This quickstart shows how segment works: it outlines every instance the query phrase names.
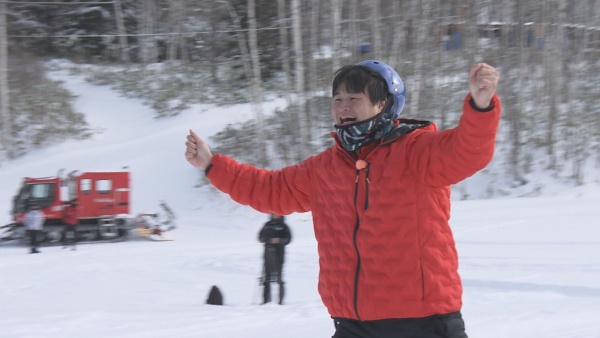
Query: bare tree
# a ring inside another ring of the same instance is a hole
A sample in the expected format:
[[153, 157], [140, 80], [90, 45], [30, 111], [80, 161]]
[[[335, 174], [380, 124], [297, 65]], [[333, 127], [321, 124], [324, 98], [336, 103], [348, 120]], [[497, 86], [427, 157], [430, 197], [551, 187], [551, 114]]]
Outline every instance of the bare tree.
[[145, 0], [141, 2], [140, 10], [138, 14], [138, 17], [140, 29], [139, 43], [140, 47], [140, 61], [146, 64], [158, 61], [158, 47], [154, 38], [155, 31], [156, 5], [155, 0]]
[[527, 75], [524, 71], [528, 68], [526, 64], [528, 51], [523, 45], [526, 40], [525, 21], [525, 2], [519, 0], [515, 0], [515, 9], [514, 11], [516, 24], [514, 28], [515, 30], [516, 44], [514, 48], [510, 49], [509, 56], [511, 60], [511, 64], [517, 65], [512, 81], [514, 88], [513, 92], [516, 96], [516, 106], [513, 106], [507, 113], [510, 123], [510, 141], [511, 145], [510, 160], [511, 165], [510, 168], [513, 184], [522, 185], [526, 183], [522, 171], [522, 144], [521, 133], [523, 124], [525, 110], [524, 99], [525, 94], [522, 89], [525, 88]]
[[129, 49], [127, 39], [122, 7], [121, 0], [114, 0], [113, 5], [114, 3], [115, 18], [120, 47], [121, 57], [121, 61], [125, 63], [129, 63]]
[[[534, 95], [531, 97], [537, 106], [547, 106], [547, 103], [545, 90], [547, 85], [544, 79], [545, 74], [544, 67], [546, 48], [541, 51], [540, 50], [536, 51], [535, 69], [538, 70], [533, 74], [535, 77], [533, 84], [534, 88]], [[536, 44], [538, 39], [543, 40], [548, 31], [548, 22], [544, 20], [547, 18], [545, 7], [541, 0], [536, 2], [536, 9], [532, 12], [534, 13]], [[535, 115], [537, 121], [544, 119], [545, 121], [545, 116]], [[542, 69], [540, 71], [540, 65]]]
[[288, 25], [289, 19], [287, 18], [285, 0], [277, 0], [278, 12], [279, 33], [279, 37], [281, 58], [282, 69], [284, 73], [285, 85], [285, 92], [289, 91], [291, 83], [291, 78], [290, 61], [289, 52], [288, 29]]
[[[555, 20], [556, 24], [548, 28], [555, 30], [551, 33], [554, 37], [552, 40], [551, 47], [545, 55], [545, 62], [548, 84], [548, 94], [550, 101], [550, 106], [548, 111], [546, 144], [549, 157], [548, 168], [555, 168], [557, 161], [555, 149], [556, 143], [556, 131], [558, 119], [558, 107], [561, 102], [561, 89], [556, 80], [561, 76], [560, 72], [562, 60], [561, 50], [564, 34], [564, 26], [566, 15], [566, 4], [565, 0], [558, 0], [558, 12], [552, 11], [551, 4], [547, 5], [547, 23]], [[556, 13], [557, 15], [551, 17], [551, 13]]]
[[185, 16], [185, 7], [184, 0], [169, 0], [169, 17], [171, 30], [171, 34], [168, 39], [167, 60], [173, 61], [174, 60], [179, 59], [187, 61], [188, 58], [187, 49], [185, 42], [185, 38], [183, 35], [183, 24]]
[[[318, 53], [319, 46], [319, 42], [321, 2], [320, 0], [311, 0], [310, 23], [310, 34], [308, 46], [308, 55], [314, 55]], [[308, 74], [309, 80], [308, 86], [310, 94], [315, 92], [318, 83], [317, 78], [317, 65], [315, 57], [310, 57], [308, 60], [308, 65], [309, 69]]]
[[[588, 77], [597, 78], [597, 75], [600, 71], [600, 64], [598, 61], [600, 58], [600, 42], [597, 34], [594, 41], [591, 41], [592, 37], [590, 35], [590, 40], [585, 53], [589, 55], [588, 63], [590, 68], [587, 73]], [[591, 146], [591, 153], [595, 154], [596, 166], [600, 168], [600, 114], [591, 109], [589, 111], [591, 115], [590, 124], [593, 126], [592, 131], [594, 135], [594, 141]], [[590, 15], [589, 22], [592, 22], [596, 24], [589, 24], [589, 27], [597, 27], [600, 20], [600, 1], [596, 0], [590, 0], [588, 14]], [[600, 99], [597, 94], [591, 92], [588, 96], [591, 102], [588, 104], [600, 104]]]
[[12, 158], [12, 132], [10, 114], [9, 96], [8, 71], [7, 25], [6, 12], [7, 14], [7, 6], [5, 2], [0, 2], [0, 114], [2, 117], [2, 135], [1, 142], [8, 157]]
[[392, 39], [390, 60], [394, 60], [392, 63], [396, 65], [396, 67], [400, 66], [402, 60], [400, 48], [401, 42], [404, 38], [404, 32], [401, 18], [403, 4], [406, 2], [400, 1], [392, 1], [392, 15], [394, 19], [392, 26], [393, 31], [392, 34]]
[[[250, 78], [250, 68], [251, 70], [249, 53], [247, 49], [246, 38], [242, 32], [241, 23], [241, 18], [239, 18], [233, 6], [230, 1], [222, 1], [231, 17], [235, 31], [239, 49], [242, 54], [242, 59], [244, 74], [244, 76]], [[206, 44], [212, 47], [207, 49], [208, 58], [211, 64], [216, 65], [218, 61], [217, 58], [218, 51], [217, 50], [217, 25], [220, 23], [216, 14], [217, 10], [219, 10], [210, 4], [204, 8], [205, 12], [208, 16], [207, 20], [209, 24], [208, 27], [208, 35]], [[220, 83], [217, 73], [217, 67], [210, 67], [211, 77], [215, 83]]]
[[310, 151], [309, 129], [308, 124], [311, 123], [310, 116], [307, 112], [306, 107], [306, 97], [304, 72], [305, 70], [303, 54], [302, 26], [302, 22], [300, 0], [292, 0], [291, 5], [293, 32], [294, 49], [295, 57], [295, 76], [296, 106], [298, 110], [299, 121], [300, 147], [298, 155], [299, 156], [298, 160], [303, 160], [307, 158]]
[[419, 0], [412, 3], [414, 6], [418, 6], [416, 2], [420, 2], [419, 10], [414, 10], [413, 13], [418, 13], [417, 25], [416, 30], [417, 35], [415, 53], [415, 61], [414, 72], [412, 82], [412, 95], [410, 107], [410, 112], [413, 116], [417, 116], [419, 114], [420, 102], [420, 94], [422, 87], [423, 70], [426, 54], [426, 37], [427, 21], [428, 21], [426, 13], [428, 13], [430, 7], [429, 5], [431, 0]]
[[[380, 0], [372, 0], [371, 5], [371, 23], [373, 42], [373, 46], [372, 50], [374, 54], [374, 59], [380, 60], [382, 55], [382, 46], [381, 37], [382, 33], [381, 24], [382, 19], [380, 14], [380, 10], [381, 4]], [[352, 47], [355, 48], [355, 46]]]
[[478, 22], [477, 15], [478, 13], [477, 8], [480, 1], [476, 0], [470, 0], [462, 2], [465, 6], [465, 43], [463, 47], [463, 54], [465, 54], [469, 66], [475, 62], [475, 56], [478, 51]]
[[242, 27], [241, 22], [242, 18], [238, 16], [237, 12], [229, 0], [221, 0], [220, 2], [225, 5], [229, 13], [235, 28], [235, 33], [240, 51], [242, 55], [241, 56], [242, 63], [244, 74], [247, 78], [251, 78], [252, 70], [252, 66], [250, 62], [250, 57], [248, 49]]
[[257, 40], [256, 3], [255, 5], [255, 0], [248, 0], [248, 6], [247, 10], [249, 27], [249, 42], [253, 73], [252, 80], [252, 95], [253, 107], [256, 119], [256, 130], [255, 128], [257, 146], [256, 150], [257, 156], [257, 164], [264, 166], [268, 164], [265, 144], [264, 127], [264, 120], [262, 108], [262, 100], [263, 92], [262, 85], [261, 70]]
[[[447, 36], [447, 29], [450, 22], [448, 18], [450, 14], [446, 7], [441, 4], [438, 6], [434, 6], [433, 13], [434, 11], [436, 19], [433, 25], [435, 33], [437, 33], [435, 38], [438, 45], [436, 49], [436, 63], [438, 64], [439, 74], [442, 78], [441, 83], [433, 85], [433, 96], [447, 98], [451, 97], [451, 85], [443, 78], [448, 70], [453, 68], [450, 61], [451, 57], [449, 53], [445, 52], [445, 47], [442, 43]], [[452, 110], [451, 104], [453, 104], [451, 100], [446, 99], [437, 101], [438, 122], [439, 128], [443, 130], [447, 128], [449, 124], [447, 112]], [[461, 184], [465, 184], [464, 180]]]
[[[359, 18], [359, 14], [358, 16], [359, 11], [358, 4], [359, 0], [350, 0], [349, 11], [350, 41], [350, 45], [352, 48], [352, 53], [355, 57], [359, 53], [359, 49], [357, 48], [359, 45], [359, 40], [358, 36], [359, 32], [358, 24]], [[337, 68], [334, 69], [337, 70]]]
[[567, 144], [566, 148], [565, 160], [570, 162], [572, 167], [571, 176], [577, 184], [584, 184], [585, 165], [591, 152], [588, 145], [593, 145], [595, 126], [600, 126], [597, 119], [598, 114], [593, 107], [594, 97], [597, 93], [597, 89], [591, 94], [589, 89], [588, 74], [597, 74], [591, 69], [593, 62], [586, 55], [588, 45], [591, 41], [592, 27], [596, 26], [598, 21], [594, 21], [595, 9], [595, 1], [589, 1], [584, 4], [574, 8], [574, 12], [569, 16], [579, 31], [572, 34], [578, 37], [572, 47], [564, 51], [570, 54], [569, 71], [569, 79], [565, 79], [569, 92], [569, 113], [565, 114], [566, 122], [565, 134]]
[[[317, 120], [318, 107], [314, 98], [320, 83], [317, 74], [317, 62], [314, 56], [313, 57], [308, 58], [308, 84], [307, 89], [310, 94], [309, 104], [307, 108], [307, 112], [310, 123], [310, 140], [314, 140], [317, 139], [316, 131], [319, 127], [313, 123]], [[321, 0], [311, 0], [310, 33], [308, 48], [308, 55], [316, 55], [318, 48], [319, 39], [320, 6]]]
[[340, 67], [341, 62], [340, 61], [341, 50], [340, 46], [341, 38], [342, 20], [341, 16], [342, 8], [342, 4], [340, 0], [331, 0], [332, 17], [332, 21], [331, 25], [332, 29], [332, 63], [333, 71], [337, 71]]

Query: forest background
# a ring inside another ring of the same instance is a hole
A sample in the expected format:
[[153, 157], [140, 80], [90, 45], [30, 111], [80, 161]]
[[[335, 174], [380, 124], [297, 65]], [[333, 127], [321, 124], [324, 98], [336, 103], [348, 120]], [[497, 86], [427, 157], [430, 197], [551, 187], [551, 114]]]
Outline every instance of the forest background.
[[[71, 104], [75, 97], [59, 84], [45, 76], [52, 59], [72, 60], [71, 71], [85, 74], [89, 81], [118, 89], [124, 96], [141, 98], [153, 109], [156, 119], [167, 119], [200, 102], [222, 105], [251, 102], [256, 119], [234, 123], [210, 138], [214, 149], [248, 163], [273, 168], [295, 163], [331, 145], [330, 86], [333, 73], [342, 65], [375, 58], [391, 65], [401, 74], [407, 89], [407, 103], [401, 116], [434, 121], [442, 130], [456, 125], [467, 89], [467, 73], [471, 63], [486, 62], [500, 69], [501, 79], [498, 91], [504, 105], [495, 161], [484, 171], [479, 190], [460, 188], [460, 198], [508, 196], [508, 190], [522, 189], [524, 195], [536, 195], [546, 187], [536, 185], [536, 176], [543, 173], [561, 184], [576, 185], [599, 180], [600, 157], [600, 0], [499, 0], [493, 1], [459, 0], [221, 0], [203, 1], [181, 0], [124, 0], [102, 1], [32, 0], [0, 1], [0, 163], [18, 158], [31, 150], [73, 138], [87, 138], [95, 132]], [[264, 111], [263, 102], [282, 97], [288, 102], [284, 110]]]

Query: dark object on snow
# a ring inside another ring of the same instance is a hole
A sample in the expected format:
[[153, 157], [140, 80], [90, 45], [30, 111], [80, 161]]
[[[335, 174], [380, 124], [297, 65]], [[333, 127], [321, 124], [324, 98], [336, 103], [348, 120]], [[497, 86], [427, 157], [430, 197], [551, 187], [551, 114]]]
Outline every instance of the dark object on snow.
[[223, 305], [223, 297], [218, 287], [214, 285], [213, 285], [211, 289], [208, 297], [206, 301], [206, 304], [213, 305]]

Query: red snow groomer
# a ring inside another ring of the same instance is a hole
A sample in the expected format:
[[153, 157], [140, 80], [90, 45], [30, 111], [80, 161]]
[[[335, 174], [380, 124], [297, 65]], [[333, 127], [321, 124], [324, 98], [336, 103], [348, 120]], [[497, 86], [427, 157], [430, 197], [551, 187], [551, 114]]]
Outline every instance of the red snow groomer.
[[[23, 182], [13, 200], [11, 211], [12, 223], [2, 227], [4, 231], [0, 236], [0, 240], [4, 241], [18, 239], [25, 241], [23, 221], [29, 206], [35, 204], [39, 206], [45, 217], [44, 227], [38, 239], [41, 242], [57, 243], [63, 240], [63, 231], [65, 226], [63, 222], [64, 210], [67, 203], [76, 199], [78, 204], [79, 224], [77, 228], [78, 238], [83, 241], [114, 240], [122, 240], [127, 238], [131, 230], [137, 230], [137, 234], [145, 235], [158, 232], [162, 233], [173, 229], [175, 216], [165, 202], [159, 203], [165, 212], [164, 216], [157, 213], [139, 213], [135, 216], [130, 214], [130, 175], [129, 171], [103, 172], [82, 172], [74, 171], [66, 175], [61, 170], [57, 176], [36, 178], [28, 177], [23, 178]], [[152, 227], [152, 233], [145, 230]]]

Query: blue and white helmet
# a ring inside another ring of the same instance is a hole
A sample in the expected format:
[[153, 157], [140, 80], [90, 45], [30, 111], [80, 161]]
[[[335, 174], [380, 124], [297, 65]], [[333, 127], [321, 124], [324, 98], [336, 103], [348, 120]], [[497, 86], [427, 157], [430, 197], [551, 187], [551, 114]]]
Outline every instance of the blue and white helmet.
[[393, 103], [390, 110], [393, 111], [392, 120], [396, 120], [400, 114], [405, 103], [405, 95], [406, 93], [403, 81], [397, 72], [390, 66], [383, 62], [375, 60], [365, 60], [356, 64], [371, 68], [378, 73], [385, 79], [389, 93], [393, 99]]

